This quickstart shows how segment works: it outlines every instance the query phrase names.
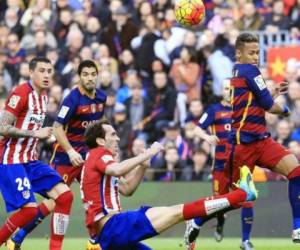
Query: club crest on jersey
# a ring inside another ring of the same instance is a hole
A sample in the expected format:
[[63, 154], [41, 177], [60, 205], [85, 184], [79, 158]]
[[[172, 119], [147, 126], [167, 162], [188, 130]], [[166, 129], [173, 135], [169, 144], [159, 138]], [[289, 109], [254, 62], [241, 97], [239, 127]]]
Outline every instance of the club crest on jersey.
[[26, 190], [22, 192], [23, 198], [25, 199], [29, 199], [30, 195], [30, 191], [28, 190]]
[[254, 80], [259, 88], [261, 90], [265, 89], [267, 87], [265, 82], [262, 76], [263, 75], [259, 75], [255, 77]]
[[8, 106], [14, 109], [17, 107], [19, 100], [20, 102], [21, 97], [16, 95], [12, 95], [9, 100]]
[[58, 117], [63, 118], [65, 118], [69, 110], [69, 107], [66, 106], [62, 106], [58, 115]]

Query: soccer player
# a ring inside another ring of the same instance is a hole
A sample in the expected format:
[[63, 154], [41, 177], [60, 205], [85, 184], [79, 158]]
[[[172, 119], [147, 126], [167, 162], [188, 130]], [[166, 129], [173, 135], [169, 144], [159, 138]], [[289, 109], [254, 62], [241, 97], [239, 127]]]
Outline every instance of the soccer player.
[[[223, 97], [221, 101], [208, 107], [200, 119], [199, 124], [194, 131], [195, 135], [205, 140], [212, 145], [215, 146], [214, 154], [213, 173], [212, 172], [213, 180], [213, 191], [214, 195], [222, 195], [228, 193], [231, 187], [231, 183], [229, 183], [228, 172], [228, 159], [231, 145], [228, 141], [231, 128], [231, 115], [232, 113], [230, 101], [230, 78], [223, 81], [223, 89], [222, 93]], [[240, 248], [244, 250], [249, 250], [253, 249], [253, 245], [249, 240], [252, 227], [253, 217], [253, 202], [242, 203], [241, 217], [242, 225], [242, 242]], [[207, 220], [203, 220], [202, 218], [197, 218], [187, 222], [187, 226], [184, 239], [185, 240], [185, 244], [188, 250], [194, 249], [196, 239], [202, 226]], [[225, 219], [225, 213], [219, 213], [216, 215], [217, 219], [217, 226], [214, 235], [217, 242], [220, 242], [223, 238], [223, 230]], [[205, 131], [209, 128], [211, 132], [210, 134]]]
[[18, 211], [9, 217], [0, 230], [0, 246], [4, 243], [17, 228], [22, 227], [32, 220], [38, 213], [42, 213], [44, 208], [43, 205], [37, 206], [33, 192], [38, 193], [43, 196], [52, 199], [55, 203], [53, 218], [51, 226], [50, 250], [58, 250], [62, 249], [62, 242], [68, 226], [70, 209], [73, 201], [73, 196], [68, 186], [64, 184], [62, 178], [49, 166], [39, 161], [38, 162], [36, 148], [39, 139], [45, 139], [51, 136], [52, 132], [52, 128], [48, 127], [42, 128], [46, 112], [48, 98], [46, 92], [50, 86], [53, 73], [53, 67], [47, 58], [34, 58], [29, 62], [30, 76], [30, 81], [16, 87], [6, 100], [5, 107], [0, 116], [0, 133], [3, 137], [0, 143], [1, 160], [0, 169], [0, 187], [6, 206], [7, 212]]
[[[78, 67], [78, 74], [80, 77], [80, 82], [79, 86], [73, 89], [63, 100], [58, 115], [54, 124], [54, 134], [57, 140], [57, 142], [54, 147], [54, 152], [51, 161], [50, 161], [53, 167], [60, 175], [68, 186], [70, 186], [76, 178], [80, 183], [80, 177], [83, 163], [88, 149], [84, 140], [84, 132], [86, 127], [90, 124], [102, 118], [104, 112], [104, 108], [106, 100], [106, 94], [100, 90], [96, 88], [96, 83], [98, 75], [98, 70], [96, 64], [90, 60], [83, 60]], [[10, 243], [11, 247], [11, 250], [17, 250], [21, 245], [26, 235], [32, 231], [53, 209], [56, 204], [51, 200], [46, 200], [43, 202], [44, 212], [39, 214], [34, 220], [16, 233], [12, 238]]]
[[[238, 36], [235, 44], [237, 63], [234, 67], [234, 73], [231, 82], [231, 92], [233, 113], [232, 114], [232, 126], [230, 134], [230, 138], [233, 145], [231, 151], [232, 164], [229, 166], [239, 166], [248, 165], [252, 172], [255, 165], [266, 166], [275, 172], [286, 176], [289, 181], [289, 199], [292, 210], [293, 225], [292, 240], [296, 243], [300, 243], [300, 167], [297, 158], [281, 145], [272, 139], [266, 128], [265, 112], [280, 115], [285, 117], [291, 114], [288, 107], [279, 104], [273, 99], [280, 94], [286, 92], [287, 88], [287, 83], [281, 83], [276, 87], [272, 97], [258, 68], [259, 56], [259, 43], [257, 37], [249, 33], [243, 33]], [[230, 177], [234, 182], [238, 177], [238, 167], [230, 168]]]
[[82, 199], [86, 212], [86, 223], [90, 236], [94, 238], [96, 243], [98, 243], [102, 250], [138, 250], [149, 250], [150, 248], [139, 242], [145, 239], [153, 237], [182, 221], [197, 217], [204, 217], [232, 206], [236, 206], [241, 202], [253, 200], [257, 197], [257, 195], [251, 175], [248, 168], [244, 166], [241, 171], [241, 179], [239, 183], [239, 188], [232, 192], [224, 195], [209, 197], [189, 203], [166, 207], [154, 207], [144, 206], [137, 210], [126, 212], [122, 211], [120, 202], [119, 193], [128, 196], [132, 195], [140, 183], [149, 164], [149, 160], [155, 155], [163, 149], [162, 145], [156, 142], [142, 153], [134, 157], [118, 163], [115, 159], [119, 150], [118, 145], [119, 139], [114, 128], [107, 121], [100, 121], [88, 127], [85, 134], [86, 142], [90, 149], [85, 163], [83, 167], [81, 185]]

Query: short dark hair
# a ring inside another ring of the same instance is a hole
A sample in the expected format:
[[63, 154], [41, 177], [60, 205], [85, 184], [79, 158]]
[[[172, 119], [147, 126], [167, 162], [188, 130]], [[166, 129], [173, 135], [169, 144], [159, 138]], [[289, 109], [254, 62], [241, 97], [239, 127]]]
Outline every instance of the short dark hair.
[[83, 68], [87, 67], [88, 68], [95, 68], [98, 75], [98, 68], [95, 62], [91, 60], [84, 60], [79, 64], [77, 72], [79, 76], [80, 75], [83, 69]]
[[259, 42], [258, 37], [250, 33], [242, 33], [237, 37], [235, 45], [236, 50], [237, 49], [239, 49], [243, 47], [245, 43], [257, 43]]
[[51, 62], [48, 58], [44, 57], [36, 57], [32, 59], [29, 63], [29, 69], [30, 71], [34, 71], [36, 67], [39, 62], [51, 64]]
[[106, 131], [104, 130], [103, 125], [110, 125], [109, 121], [105, 118], [102, 118], [102, 119], [98, 121], [93, 123], [86, 128], [84, 135], [86, 144], [90, 149], [95, 148], [99, 145], [97, 143], [96, 140], [98, 138], [105, 138]]

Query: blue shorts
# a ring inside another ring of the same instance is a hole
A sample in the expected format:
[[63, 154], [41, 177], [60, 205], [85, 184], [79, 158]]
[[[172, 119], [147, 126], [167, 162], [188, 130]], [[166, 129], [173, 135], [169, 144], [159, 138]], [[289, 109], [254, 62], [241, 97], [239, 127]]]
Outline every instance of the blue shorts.
[[124, 212], [120, 213], [113, 216], [107, 221], [98, 237], [97, 241], [100, 245], [103, 250], [152, 250], [149, 247], [139, 242], [141, 241], [155, 236], [158, 234], [153, 227], [149, 220], [145, 214], [150, 207], [143, 206], [139, 210]]
[[6, 205], [7, 213], [18, 209], [26, 204], [30, 202], [35, 202], [34, 192], [39, 194], [47, 198], [46, 192], [51, 190], [56, 184], [63, 181], [56, 171], [52, 169], [49, 165], [45, 164], [40, 161], [34, 161], [29, 163], [21, 164], [0, 164], [0, 187], [2, 195]]

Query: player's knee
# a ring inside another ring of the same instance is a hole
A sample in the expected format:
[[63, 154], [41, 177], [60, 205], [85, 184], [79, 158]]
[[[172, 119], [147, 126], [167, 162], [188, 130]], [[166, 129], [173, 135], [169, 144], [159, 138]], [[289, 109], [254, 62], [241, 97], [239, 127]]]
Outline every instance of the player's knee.
[[27, 218], [29, 221], [35, 218], [38, 214], [38, 208], [36, 207], [23, 207], [21, 210], [21, 211], [25, 218]]
[[65, 192], [60, 195], [59, 196], [56, 200], [55, 199], [56, 204], [64, 205], [65, 203], [65, 205], [70, 204], [70, 206], [73, 202], [73, 193], [69, 190]]

